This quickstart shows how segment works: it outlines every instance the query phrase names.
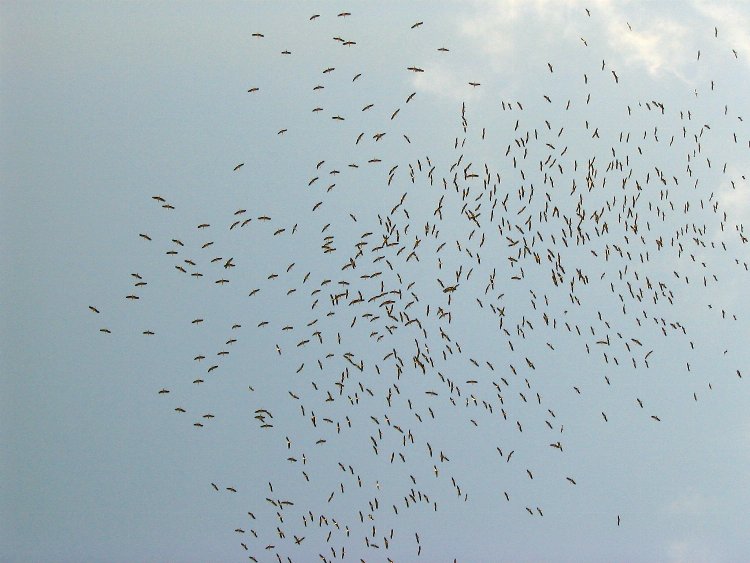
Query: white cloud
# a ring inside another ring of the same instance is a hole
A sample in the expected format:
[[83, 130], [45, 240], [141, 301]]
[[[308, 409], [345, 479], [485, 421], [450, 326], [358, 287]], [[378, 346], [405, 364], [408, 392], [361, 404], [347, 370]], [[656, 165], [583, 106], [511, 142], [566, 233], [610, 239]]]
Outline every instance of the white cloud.
[[468, 84], [469, 80], [473, 81], [471, 77], [459, 77], [458, 73], [442, 63], [435, 63], [437, 64], [426, 65], [423, 73], [416, 73], [412, 79], [412, 83], [418, 91], [432, 94], [458, 101], [467, 101], [477, 99], [482, 95], [482, 87], [473, 87]]
[[621, 22], [616, 22], [613, 17], [607, 23], [607, 39], [609, 44], [626, 65], [644, 68], [651, 76], [657, 76], [665, 72], [670, 73], [688, 82], [685, 76], [684, 68], [688, 61], [694, 57], [694, 52], [689, 54], [685, 47], [688, 31], [686, 27], [674, 20], [667, 18], [655, 18], [645, 25], [641, 25], [625, 32], [621, 31]]
[[728, 49], [735, 49], [738, 53], [738, 58], [743, 61], [745, 65], [750, 65], [750, 20], [746, 3], [743, 10], [738, 5], [725, 2], [708, 2], [704, 0], [694, 0], [694, 7], [699, 14], [710, 19], [712, 25], [718, 28], [718, 39], [726, 44]]
[[[609, 67], [627, 67], [646, 70], [651, 76], [670, 74], [687, 83], [693, 84], [694, 70], [688, 66], [697, 60], [696, 30], [705, 29], [705, 38], [712, 37], [714, 23], [721, 28], [721, 35], [739, 51], [746, 51], [750, 62], [750, 23], [746, 11], [735, 7], [696, 1], [695, 5], [676, 3], [663, 4], [606, 0], [477, 0], [473, 5], [473, 13], [460, 22], [458, 30], [484, 54], [489, 56], [488, 63], [496, 71], [508, 71], [512, 64], [518, 65], [518, 57], [533, 56], [539, 47], [559, 44], [561, 39], [575, 43], [584, 38], [597, 57], [607, 60]], [[587, 7], [591, 14], [590, 18], [586, 13]]]
[[716, 195], [719, 203], [719, 212], [727, 212], [727, 220], [723, 231], [717, 229], [712, 239], [716, 242], [727, 242], [737, 239], [736, 225], [750, 222], [750, 188], [746, 181], [742, 179], [742, 171], [736, 166], [730, 165]]
[[[474, 3], [474, 13], [460, 22], [459, 30], [463, 36], [475, 43], [482, 53], [490, 55], [489, 64], [496, 70], [506, 70], [511, 63], [518, 63], [519, 48], [529, 43], [533, 46], [540, 43], [550, 44], [555, 42], [560, 34], [569, 35], [567, 27], [570, 20], [565, 17], [572, 5], [577, 4], [579, 0], [572, 0], [567, 3], [548, 0], [510, 0], [500, 1], [480, 0]], [[546, 33], [532, 33], [535, 26], [542, 27]]]

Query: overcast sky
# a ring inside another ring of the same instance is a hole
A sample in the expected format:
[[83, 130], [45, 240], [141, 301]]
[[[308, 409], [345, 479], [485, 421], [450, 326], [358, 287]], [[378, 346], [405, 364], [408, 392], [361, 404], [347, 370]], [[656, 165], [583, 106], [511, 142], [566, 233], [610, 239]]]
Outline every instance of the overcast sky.
[[744, 117], [750, 66], [750, 8], [744, 2], [506, 1], [456, 3], [289, 3], [5, 2], [0, 9], [0, 273], [0, 476], [0, 561], [262, 561], [339, 559], [380, 561], [428, 561], [626, 561], [727, 562], [747, 560], [750, 445], [747, 248], [749, 136]]

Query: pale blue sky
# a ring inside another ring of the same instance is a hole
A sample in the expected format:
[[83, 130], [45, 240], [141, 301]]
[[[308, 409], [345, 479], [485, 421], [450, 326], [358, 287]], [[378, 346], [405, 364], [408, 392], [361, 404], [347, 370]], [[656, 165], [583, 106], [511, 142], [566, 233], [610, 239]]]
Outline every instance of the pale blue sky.
[[[746, 561], [749, 462], [747, 248], [736, 231], [750, 218], [747, 176], [750, 135], [743, 119], [750, 65], [750, 8], [745, 3], [536, 2], [326, 4], [5, 2], [0, 10], [0, 561], [276, 561], [275, 552], [304, 563], [346, 546], [347, 559], [415, 561], [420, 533], [422, 561]], [[508, 237], [521, 240], [518, 229], [499, 234], [499, 216], [519, 224], [545, 208], [545, 190], [561, 214], [574, 217], [580, 193], [586, 210], [585, 229], [593, 239], [585, 248], [561, 243], [561, 220], [537, 222], [539, 258], [510, 268]], [[329, 293], [402, 289], [400, 327], [388, 335], [385, 307], [333, 305]], [[406, 250], [385, 252], [395, 271], [368, 250], [382, 242], [383, 219], [390, 215]], [[358, 512], [377, 496], [380, 509], [373, 511], [378, 538], [394, 530], [391, 549], [368, 548], [372, 523], [360, 524]], [[462, 154], [458, 180], [471, 187], [468, 209], [481, 203], [480, 230], [463, 213], [450, 168]], [[638, 195], [639, 235], [627, 235], [616, 221], [624, 196]], [[326, 543], [327, 528], [302, 524], [307, 510], [349, 527]], [[607, 235], [597, 239], [590, 216], [615, 198]], [[437, 280], [461, 285], [451, 296], [452, 324], [437, 320], [436, 309], [449, 307]], [[561, 254], [565, 284], [555, 287], [546, 248]], [[343, 270], [365, 231], [373, 232], [356, 269]], [[482, 190], [486, 165], [509, 212]], [[404, 498], [412, 487], [430, 495], [430, 503], [406, 509]], [[418, 343], [436, 368], [423, 374], [412, 361]], [[581, 305], [571, 304], [569, 280], [579, 268], [591, 282], [574, 286]], [[463, 350], [443, 360], [442, 327]], [[281, 523], [266, 498], [292, 500]], [[489, 305], [503, 308], [514, 351]], [[660, 170], [667, 181], [674, 212], [660, 199]], [[586, 164], [595, 157], [596, 189], [586, 188]], [[349, 367], [343, 396], [324, 401]], [[257, 408], [273, 412], [273, 429], [253, 417]], [[680, 257], [669, 241], [686, 224]], [[657, 290], [661, 280], [668, 288], [655, 305], [646, 277]], [[413, 431], [414, 447], [385, 421]], [[633, 255], [626, 272], [613, 244]], [[525, 212], [517, 190], [536, 194]], [[396, 348], [405, 373], [384, 357]], [[410, 281], [420, 301], [405, 309]], [[490, 271], [496, 270], [496, 288], [484, 295]], [[421, 318], [427, 340], [415, 324], [402, 326], [406, 318]], [[453, 395], [436, 371], [462, 387]], [[419, 237], [419, 262], [405, 259]], [[166, 211], [151, 197], [159, 194], [176, 208]], [[544, 327], [543, 312], [556, 319], [558, 330]], [[205, 276], [195, 279], [174, 269], [176, 264]], [[441, 232], [435, 239], [424, 233], [427, 221]], [[383, 431], [377, 456], [369, 438]], [[460, 180], [468, 163], [479, 178]], [[544, 160], [554, 153], [565, 173]], [[627, 293], [644, 287], [641, 304]], [[254, 219], [244, 227], [229, 228], [239, 218]], [[336, 252], [322, 253], [327, 234]], [[444, 194], [443, 221], [434, 209]]]

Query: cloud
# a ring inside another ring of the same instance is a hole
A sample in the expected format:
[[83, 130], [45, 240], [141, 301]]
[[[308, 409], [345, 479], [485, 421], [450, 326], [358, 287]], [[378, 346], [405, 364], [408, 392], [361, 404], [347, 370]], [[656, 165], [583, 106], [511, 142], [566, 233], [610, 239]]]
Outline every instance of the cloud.
[[681, 539], [668, 542], [666, 549], [666, 554], [667, 560], [671, 563], [718, 563], [722, 558], [708, 544], [700, 540], [692, 539]]
[[688, 516], [697, 517], [701, 516], [711, 509], [713, 503], [703, 495], [697, 492], [689, 492], [683, 494], [668, 504], [666, 510], [671, 516]]
[[719, 212], [727, 212], [727, 220], [723, 230], [716, 230], [713, 237], [714, 242], [728, 242], [737, 240], [736, 226], [750, 222], [750, 188], [744, 179], [741, 170], [735, 165], [728, 165], [727, 173], [724, 177], [716, 194], [719, 205]]
[[488, 63], [497, 71], [506, 71], [518, 63], [518, 57], [533, 57], [540, 47], [547, 47], [567, 41], [574, 45], [585, 39], [590, 49], [611, 66], [646, 70], [653, 77], [670, 74], [692, 85], [694, 72], [689, 72], [689, 65], [696, 60], [697, 49], [691, 44], [697, 29], [706, 28], [705, 37], [712, 37], [712, 25], [706, 26], [703, 20], [710, 18], [711, 22], [720, 22], [727, 39], [740, 50], [747, 50], [750, 63], [750, 22], [743, 11], [733, 7], [696, 1], [695, 6], [669, 3], [662, 5], [651, 3], [645, 6], [642, 2], [603, 0], [477, 0], [472, 5], [474, 11], [460, 22], [459, 29], [462, 35], [475, 44], [482, 53], [489, 56]]
[[643, 5], [624, 4], [603, 0], [596, 5], [597, 18], [603, 23], [603, 38], [620, 64], [630, 67], [645, 69], [650, 76], [657, 76], [667, 73], [672, 74], [687, 82], [684, 69], [687, 63], [695, 59], [695, 53], [687, 49], [689, 30], [686, 24], [678, 19], [686, 15], [682, 11], [660, 14], [651, 10], [647, 12], [643, 10]]
[[747, 8], [741, 9], [736, 5], [725, 2], [708, 2], [704, 0], [695, 0], [693, 4], [696, 11], [710, 20], [712, 25], [718, 29], [718, 39], [726, 43], [729, 49], [735, 49], [738, 53], [738, 58], [743, 61], [746, 65], [750, 66], [750, 19]]
[[421, 73], [416, 73], [412, 79], [412, 84], [418, 91], [448, 98], [454, 101], [467, 101], [478, 99], [482, 94], [482, 86], [475, 88], [469, 85], [468, 80], [462, 78], [457, 71], [442, 63], [436, 63], [429, 65], [425, 65], [425, 72]]
[[462, 19], [459, 25], [459, 32], [477, 47], [484, 54], [490, 56], [488, 63], [496, 70], [506, 70], [513, 64], [519, 63], [519, 55], [526, 55], [538, 50], [539, 44], [552, 45], [558, 40], [560, 35], [570, 36], [570, 19], [565, 17], [578, 0], [567, 2], [557, 2], [550, 0], [511, 0], [499, 1], [479, 0], [473, 3], [473, 14]]

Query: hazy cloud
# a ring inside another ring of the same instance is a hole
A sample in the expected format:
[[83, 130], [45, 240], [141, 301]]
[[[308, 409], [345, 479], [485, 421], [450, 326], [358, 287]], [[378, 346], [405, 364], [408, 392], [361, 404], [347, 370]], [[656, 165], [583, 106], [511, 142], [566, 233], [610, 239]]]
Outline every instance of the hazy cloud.
[[667, 560], [671, 563], [718, 563], [722, 559], [708, 544], [696, 539], [680, 539], [671, 541], [667, 544], [666, 551]]
[[666, 509], [667, 513], [674, 516], [701, 516], [713, 508], [713, 502], [700, 493], [695, 491], [691, 491], [683, 494], [669, 503]]

